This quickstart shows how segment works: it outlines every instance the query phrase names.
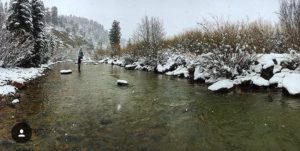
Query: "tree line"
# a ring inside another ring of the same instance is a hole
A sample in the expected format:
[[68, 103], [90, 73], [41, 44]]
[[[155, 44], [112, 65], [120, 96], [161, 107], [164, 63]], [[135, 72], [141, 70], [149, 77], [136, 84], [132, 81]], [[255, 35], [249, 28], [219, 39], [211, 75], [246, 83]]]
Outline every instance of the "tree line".
[[132, 56], [141, 57], [146, 57], [150, 60], [156, 60], [159, 56], [157, 52], [167, 50], [173, 50], [198, 54], [218, 51], [218, 52], [223, 53], [227, 52], [238, 53], [242, 51], [246, 51], [249, 53], [267, 53], [274, 52], [281, 53], [288, 52], [291, 50], [300, 50], [300, 0], [280, 0], [280, 7], [278, 12], [279, 22], [274, 24], [260, 19], [251, 22], [245, 21], [239, 21], [233, 22], [217, 18], [212, 21], [203, 20], [195, 28], [171, 37], [166, 37], [165, 34], [163, 23], [159, 18], [146, 16], [142, 18], [136, 30], [128, 41], [127, 46], [118, 51], [123, 55], [128, 54]]
[[59, 15], [57, 6], [49, 8], [45, 7], [42, 0], [12, 0], [3, 4], [0, 0], [0, 64], [4, 67], [12, 67], [16, 66], [21, 67], [36, 67], [43, 63], [46, 63], [50, 58], [53, 60], [60, 60], [67, 57], [68, 50], [76, 50], [77, 47], [83, 46], [93, 49], [101, 49], [108, 46], [108, 31], [103, 28], [105, 27], [95, 21], [84, 18], [71, 15], [67, 16], [63, 15]]
[[4, 24], [5, 28], [1, 28], [1, 42], [0, 46], [1, 50], [1, 56], [4, 66], [12, 66], [29, 67], [36, 66], [47, 61], [46, 54], [48, 50], [47, 47], [46, 38], [44, 30], [45, 25], [44, 22], [44, 3], [40, 0], [11, 0], [9, 5], [7, 9], [7, 4], [6, 2], [4, 11], [1, 12], [1, 16], [5, 16], [0, 21]]

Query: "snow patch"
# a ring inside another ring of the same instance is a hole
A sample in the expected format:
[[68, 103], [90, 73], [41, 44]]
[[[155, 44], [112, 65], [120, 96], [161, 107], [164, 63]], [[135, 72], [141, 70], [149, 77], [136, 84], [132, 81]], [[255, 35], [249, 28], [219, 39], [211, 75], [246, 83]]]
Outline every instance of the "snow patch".
[[6, 86], [0, 86], [0, 95], [10, 95], [16, 93], [16, 88], [14, 86], [8, 85], [4, 85]]

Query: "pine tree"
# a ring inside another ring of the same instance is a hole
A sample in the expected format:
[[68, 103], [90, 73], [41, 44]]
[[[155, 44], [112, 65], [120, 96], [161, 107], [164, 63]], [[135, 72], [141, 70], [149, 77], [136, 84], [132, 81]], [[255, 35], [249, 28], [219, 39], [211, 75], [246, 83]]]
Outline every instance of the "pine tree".
[[33, 62], [38, 63], [45, 63], [44, 59], [43, 61], [43, 56], [44, 56], [47, 50], [46, 43], [46, 39], [44, 31], [45, 23], [45, 11], [43, 2], [40, 0], [32, 0], [31, 4], [32, 8], [32, 16], [33, 30], [32, 34], [34, 38], [35, 42], [34, 49], [34, 54], [36, 54], [36, 56], [34, 58]]
[[21, 32], [21, 34], [27, 33], [31, 33], [33, 29], [31, 12], [31, 8], [30, 4], [28, 0], [12, 0], [11, 3], [11, 5], [9, 9], [9, 14], [7, 22], [7, 29], [12, 32]]
[[58, 24], [58, 11], [57, 6], [56, 8], [55, 6], [51, 8], [51, 12], [52, 16], [51, 15], [52, 20], [52, 24], [55, 26], [59, 25]]
[[120, 50], [120, 43], [121, 33], [120, 22], [119, 22], [115, 20], [114, 20], [112, 24], [112, 28], [110, 29], [109, 36], [111, 46], [112, 50], [112, 54], [111, 55], [113, 56], [117, 54]]

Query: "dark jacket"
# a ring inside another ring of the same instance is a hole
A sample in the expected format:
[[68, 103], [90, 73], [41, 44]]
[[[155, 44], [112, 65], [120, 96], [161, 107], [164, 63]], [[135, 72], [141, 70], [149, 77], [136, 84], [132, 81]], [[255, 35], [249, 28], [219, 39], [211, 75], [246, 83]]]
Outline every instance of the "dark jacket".
[[81, 59], [82, 59], [84, 55], [82, 50], [82, 48], [79, 52], [78, 58]]

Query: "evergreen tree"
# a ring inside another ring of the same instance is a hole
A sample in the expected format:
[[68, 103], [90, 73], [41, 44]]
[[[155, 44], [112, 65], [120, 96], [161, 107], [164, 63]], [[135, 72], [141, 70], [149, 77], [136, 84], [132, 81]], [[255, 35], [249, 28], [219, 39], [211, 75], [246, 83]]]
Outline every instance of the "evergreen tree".
[[43, 57], [45, 54], [47, 50], [46, 49], [46, 39], [44, 31], [45, 24], [45, 11], [43, 2], [40, 0], [32, 0], [31, 4], [32, 8], [32, 16], [33, 30], [32, 34], [34, 38], [35, 42], [34, 49], [34, 54], [36, 54], [35, 58], [34, 58], [33, 62], [38, 63], [44, 63]]
[[12, 32], [21, 32], [21, 34], [27, 33], [31, 33], [33, 29], [32, 19], [31, 12], [31, 8], [30, 4], [28, 0], [12, 0], [11, 3], [11, 5], [9, 9], [9, 14], [7, 22], [7, 29]]
[[121, 33], [120, 22], [119, 22], [115, 20], [114, 20], [112, 24], [112, 27], [109, 32], [109, 37], [112, 50], [112, 54], [111, 55], [113, 56], [117, 54], [118, 52], [119, 54], [120, 48], [120, 43]]
[[52, 24], [55, 26], [59, 25], [58, 24], [58, 11], [57, 6], [56, 8], [55, 6], [51, 8], [51, 12], [52, 16], [51, 15], [52, 20]]

